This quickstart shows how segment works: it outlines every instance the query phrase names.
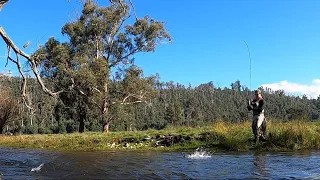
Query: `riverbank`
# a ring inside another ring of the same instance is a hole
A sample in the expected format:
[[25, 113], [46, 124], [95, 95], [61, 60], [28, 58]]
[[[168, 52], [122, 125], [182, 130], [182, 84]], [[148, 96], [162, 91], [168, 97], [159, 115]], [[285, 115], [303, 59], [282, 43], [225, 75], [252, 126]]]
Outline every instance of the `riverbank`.
[[63, 134], [49, 134], [2, 136], [0, 138], [0, 146], [27, 148], [38, 148], [51, 150], [68, 151], [106, 151], [113, 150], [148, 151], [192, 151], [197, 148], [202, 147], [210, 151], [234, 151], [243, 152], [252, 150], [259, 151], [285, 151], [308, 150], [320, 150], [320, 122], [303, 122], [299, 121], [291, 122], [284, 122], [268, 121], [267, 133], [268, 135], [266, 142], [260, 142], [257, 146], [253, 141], [253, 137], [251, 131], [251, 122], [233, 124], [222, 122], [217, 122], [210, 126], [196, 128], [182, 127], [169, 128], [164, 130], [133, 131], [127, 132], [110, 132], [109, 134], [94, 132]]

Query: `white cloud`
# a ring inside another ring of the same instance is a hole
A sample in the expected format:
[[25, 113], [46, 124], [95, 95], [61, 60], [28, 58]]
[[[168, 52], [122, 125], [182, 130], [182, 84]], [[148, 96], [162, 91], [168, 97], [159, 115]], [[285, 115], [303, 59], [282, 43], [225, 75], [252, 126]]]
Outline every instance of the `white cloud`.
[[316, 98], [319, 96], [320, 92], [320, 79], [314, 79], [311, 84], [301, 84], [297, 83], [289, 82], [286, 80], [282, 81], [278, 83], [264, 84], [260, 86], [263, 86], [265, 88], [269, 88], [275, 91], [276, 90], [284, 90], [285, 93], [295, 95], [302, 95], [304, 94], [312, 98]]

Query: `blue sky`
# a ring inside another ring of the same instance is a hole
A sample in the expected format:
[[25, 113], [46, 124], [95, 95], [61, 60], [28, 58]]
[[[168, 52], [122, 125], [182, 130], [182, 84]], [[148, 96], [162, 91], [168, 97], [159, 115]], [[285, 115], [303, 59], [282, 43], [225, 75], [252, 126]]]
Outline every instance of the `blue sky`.
[[[243, 41], [248, 43], [251, 55], [251, 90], [261, 86], [268, 86], [275, 90], [282, 89], [291, 94], [306, 94], [311, 97], [317, 97], [320, 93], [319, 61], [320, 53], [320, 1], [314, 0], [281, 0], [205, 0], [199, 1], [183, 0], [133, 0], [137, 15], [141, 17], [148, 15], [153, 18], [165, 22], [166, 28], [173, 38], [173, 43], [160, 45], [154, 53], [142, 53], [135, 56], [136, 64], [144, 69], [145, 75], [159, 73], [162, 81], [173, 81], [182, 84], [196, 86], [213, 80], [215, 86], [230, 87], [230, 83], [240, 80], [242, 84], [250, 87], [250, 63], [246, 45]], [[31, 45], [24, 51], [31, 54], [39, 45], [44, 43], [52, 35], [63, 42], [64, 38], [61, 34], [61, 27], [67, 22], [73, 20], [82, 8], [78, 0], [63, 0], [49, 1], [33, 0], [32, 3], [21, 1], [10, 1], [0, 13], [0, 24], [6, 31], [13, 41], [21, 48], [26, 41], [31, 41]], [[12, 64], [5, 68], [5, 57], [6, 50], [4, 43], [0, 41], [0, 71], [16, 71]], [[108, 4], [108, 0], [97, 0], [101, 4]]]

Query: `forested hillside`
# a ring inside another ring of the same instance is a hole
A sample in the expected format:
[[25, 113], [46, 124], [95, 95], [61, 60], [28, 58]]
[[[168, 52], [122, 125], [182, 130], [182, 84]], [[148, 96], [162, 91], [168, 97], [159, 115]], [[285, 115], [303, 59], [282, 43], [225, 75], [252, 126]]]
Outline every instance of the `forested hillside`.
[[[186, 87], [180, 84], [171, 82], [157, 82], [154, 88], [155, 96], [149, 100], [141, 103], [127, 104], [119, 104], [111, 109], [110, 113], [113, 119], [110, 125], [110, 130], [115, 131], [128, 131], [154, 129], [161, 129], [171, 126], [199, 126], [211, 124], [216, 121], [241, 122], [246, 121], [251, 118], [251, 114], [247, 111], [246, 106], [247, 99], [253, 97], [253, 93], [246, 88], [241, 87], [240, 81], [235, 81], [230, 88], [224, 88], [214, 87], [213, 82], [202, 84], [196, 87]], [[51, 97], [43, 93], [35, 79], [29, 78], [29, 94], [32, 104], [35, 109], [31, 111], [22, 104], [20, 100], [20, 78], [1, 77], [1, 87], [12, 92], [10, 97], [1, 95], [1, 101], [9, 97], [16, 102], [14, 108], [12, 104], [5, 103], [1, 103], [1, 114], [6, 114], [13, 107], [12, 116], [8, 116], [7, 124], [10, 131], [28, 133], [66, 133], [77, 132], [79, 129], [79, 120], [82, 113], [77, 110], [78, 106], [69, 106], [60, 99]], [[304, 96], [300, 97], [289, 96], [285, 95], [283, 91], [278, 91], [274, 92], [261, 89], [266, 103], [265, 107], [267, 119], [288, 121], [293, 120], [317, 120], [320, 99], [309, 99]], [[86, 109], [86, 114], [84, 122], [85, 126], [85, 131], [102, 131], [104, 123], [101, 118], [101, 114], [96, 106], [91, 106]], [[6, 131], [5, 125], [2, 132]], [[83, 106], [89, 106], [89, 104], [83, 104]], [[1, 117], [2, 121], [6, 117]]]

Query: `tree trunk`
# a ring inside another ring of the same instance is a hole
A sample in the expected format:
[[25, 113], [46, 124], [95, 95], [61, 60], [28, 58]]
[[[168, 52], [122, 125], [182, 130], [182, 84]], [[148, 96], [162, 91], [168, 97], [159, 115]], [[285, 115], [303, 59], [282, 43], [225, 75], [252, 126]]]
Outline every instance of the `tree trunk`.
[[84, 122], [86, 118], [86, 110], [85, 112], [84, 108], [81, 108], [79, 109], [83, 109], [82, 110], [79, 115], [79, 124], [80, 122], [79, 127], [79, 133], [83, 133], [84, 132], [84, 128], [85, 128]]
[[79, 129], [79, 133], [83, 133], [84, 131], [84, 119], [81, 119], [80, 117], [79, 123], [80, 121]]
[[109, 132], [109, 128], [110, 122], [106, 122], [105, 124], [104, 122], [103, 131], [104, 133], [108, 133]]
[[84, 122], [86, 118], [86, 113], [87, 113], [85, 108], [83, 107], [78, 108], [80, 109], [79, 116], [79, 124], [80, 122], [79, 127], [79, 133], [83, 133], [85, 128]]
[[31, 109], [30, 113], [29, 117], [30, 115], [30, 124], [32, 127], [33, 123], [33, 111]]
[[1, 135], [4, 127], [4, 125], [0, 124], [0, 133]]
[[102, 122], [104, 122], [103, 127], [103, 131], [104, 133], [108, 133], [109, 131], [110, 124], [113, 122], [113, 118], [111, 117], [107, 118], [108, 115], [106, 114], [102, 114]]
[[[104, 84], [104, 101], [103, 103], [101, 115], [102, 115], [102, 122], [104, 122], [103, 127], [103, 132], [107, 133], [109, 132], [109, 128], [111, 121], [112, 123], [112, 118], [113, 117], [109, 116], [109, 105], [110, 107], [109, 97], [108, 84], [108, 80], [106, 80]], [[106, 79], [108, 79], [107, 77]]]
[[[79, 103], [77, 105], [77, 109], [79, 125], [79, 133], [83, 133], [85, 130], [85, 123], [84, 123], [87, 118], [88, 109], [87, 105], [88, 103], [87, 99], [84, 98], [85, 99], [81, 99]], [[84, 97], [80, 97], [82, 98]]]

